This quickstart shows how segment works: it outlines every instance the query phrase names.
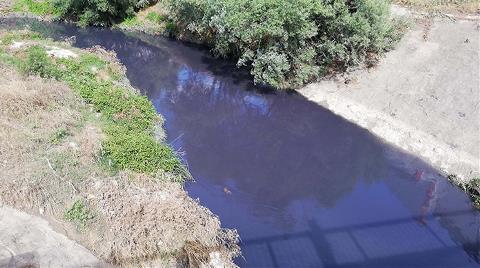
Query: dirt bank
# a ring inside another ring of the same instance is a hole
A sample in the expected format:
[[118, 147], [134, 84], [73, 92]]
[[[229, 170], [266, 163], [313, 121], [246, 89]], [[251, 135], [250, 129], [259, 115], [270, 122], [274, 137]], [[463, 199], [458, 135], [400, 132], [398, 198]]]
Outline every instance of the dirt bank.
[[362, 69], [343, 76], [318, 82], [298, 90], [301, 94], [347, 119], [369, 130], [386, 141], [422, 158], [445, 173], [458, 175], [461, 180], [465, 181], [479, 176], [480, 133], [479, 94], [479, 18], [457, 19], [450, 17], [418, 18], [393, 52], [388, 53], [378, 66], [371, 69]]
[[[88, 51], [71, 48], [68, 44], [44, 40], [29, 31], [16, 32], [0, 32], [0, 203], [46, 219], [61, 235], [53, 231], [45, 221], [6, 207], [0, 210], [0, 250], [7, 249], [7, 253], [0, 252], [0, 263], [9, 256], [15, 256], [14, 260], [31, 257], [41, 267], [75, 267], [95, 264], [99, 259], [111, 264], [130, 267], [216, 267], [220, 264], [227, 267], [234, 266], [232, 259], [238, 251], [236, 231], [222, 229], [218, 218], [187, 195], [173, 173], [161, 169], [154, 174], [115, 168], [103, 153], [107, 134], [105, 129], [114, 123], [76, 90], [61, 80], [67, 77], [84, 75], [83, 88], [92, 87], [85, 80], [103, 81], [105, 88], [98, 86], [96, 94], [104, 99], [110, 94], [107, 84], [122, 92], [125, 104], [134, 99], [135, 89], [131, 88], [113, 54], [98, 48]], [[17, 72], [15, 68], [22, 70], [36, 70], [41, 76], [56, 75], [60, 81]], [[125, 109], [115, 119], [127, 123], [129, 110]], [[81, 62], [70, 74], [67, 68], [76, 62]], [[158, 136], [164, 137], [162, 127], [157, 127]], [[57, 251], [47, 249], [59, 248], [59, 244], [66, 245]], [[78, 257], [67, 260], [72, 254]], [[64, 71], [62, 75], [53, 71]], [[71, 240], [78, 241], [84, 248]], [[14, 224], [16, 218], [21, 224]], [[41, 240], [46, 235], [50, 238]]]

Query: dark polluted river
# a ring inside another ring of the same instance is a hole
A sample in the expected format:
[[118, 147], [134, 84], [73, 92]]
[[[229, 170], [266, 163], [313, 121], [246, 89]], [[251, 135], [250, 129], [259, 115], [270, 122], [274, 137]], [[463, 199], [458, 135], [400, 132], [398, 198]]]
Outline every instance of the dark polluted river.
[[[159, 113], [163, 115], [169, 143], [180, 152], [196, 181], [185, 185], [189, 194], [220, 217], [223, 227], [238, 229], [243, 256], [236, 261], [240, 267], [478, 267], [480, 251], [480, 213], [472, 209], [467, 196], [419, 159], [389, 146], [363, 129], [294, 93], [274, 92], [256, 88], [250, 81], [249, 75], [230, 62], [214, 59], [204, 48], [163, 38], [139, 34], [129, 34], [107, 29], [80, 29], [65, 25], [30, 22], [30, 27], [56, 39], [76, 36], [75, 46], [83, 48], [99, 45], [115, 52], [125, 66], [131, 83], [151, 100]], [[24, 25], [27, 21], [3, 20], [2, 27]]]

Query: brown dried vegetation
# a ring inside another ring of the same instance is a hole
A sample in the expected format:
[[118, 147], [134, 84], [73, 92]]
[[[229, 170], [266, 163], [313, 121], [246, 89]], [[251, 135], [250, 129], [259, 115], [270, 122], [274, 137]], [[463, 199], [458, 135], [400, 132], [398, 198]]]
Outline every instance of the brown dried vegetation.
[[[235, 231], [222, 229], [218, 218], [187, 195], [179, 183], [160, 181], [145, 175], [131, 172], [113, 173], [101, 164], [101, 147], [103, 136], [99, 127], [99, 119], [84, 102], [62, 83], [35, 77], [25, 78], [8, 68], [0, 65], [0, 170], [0, 202], [44, 216], [53, 222], [69, 236], [77, 240], [101, 258], [113, 264], [124, 266], [183, 266], [196, 267], [209, 262], [210, 253], [219, 252], [226, 263], [230, 263], [233, 256], [238, 254], [237, 235]], [[83, 226], [65, 221], [64, 212], [80, 199], [93, 217]]]

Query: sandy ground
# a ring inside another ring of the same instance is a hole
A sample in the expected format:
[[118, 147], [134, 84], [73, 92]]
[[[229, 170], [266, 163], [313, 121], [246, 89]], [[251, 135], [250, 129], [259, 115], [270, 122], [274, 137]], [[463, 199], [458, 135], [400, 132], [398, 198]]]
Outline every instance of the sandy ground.
[[96, 257], [85, 248], [61, 234], [54, 231], [47, 221], [39, 217], [33, 216], [6, 206], [0, 206], [0, 267], [10, 268], [25, 267], [104, 267]]
[[344, 77], [329, 79], [309, 85], [298, 91], [307, 98], [329, 109], [335, 113], [369, 130], [386, 141], [422, 158], [446, 174], [455, 174], [465, 181], [479, 176], [480, 170], [479, 149], [480, 145], [479, 82], [479, 31], [480, 27], [478, 18], [460, 19], [438, 18], [417, 20], [394, 50], [388, 53], [378, 66], [369, 70], [361, 70], [355, 71]]

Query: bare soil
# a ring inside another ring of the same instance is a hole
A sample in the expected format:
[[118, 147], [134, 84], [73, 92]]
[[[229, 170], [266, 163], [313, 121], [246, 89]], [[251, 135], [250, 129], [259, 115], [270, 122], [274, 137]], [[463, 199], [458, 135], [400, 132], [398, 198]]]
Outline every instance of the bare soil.
[[396, 4], [408, 6], [414, 8], [418, 10], [423, 10], [429, 12], [448, 12], [458, 14], [469, 14], [480, 13], [480, 6], [478, 0], [393, 0]]
[[[480, 176], [480, 134], [479, 37], [479, 17], [421, 16], [417, 13], [409, 18], [414, 22], [396, 48], [385, 56], [376, 67], [368, 69], [360, 69], [344, 75], [312, 84], [299, 90], [300, 93], [337, 114], [369, 130], [386, 141], [427, 161], [446, 175], [455, 174], [462, 183]], [[396, 11], [408, 16], [413, 13], [404, 10]]]

